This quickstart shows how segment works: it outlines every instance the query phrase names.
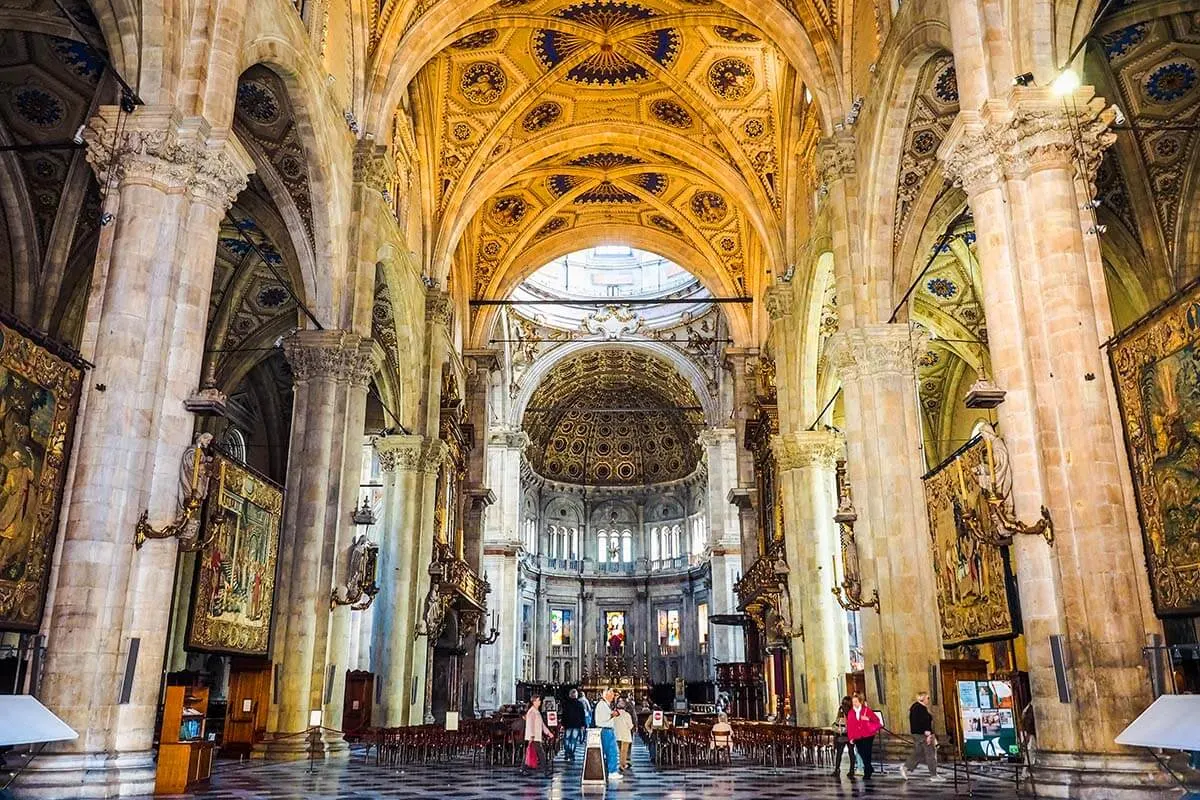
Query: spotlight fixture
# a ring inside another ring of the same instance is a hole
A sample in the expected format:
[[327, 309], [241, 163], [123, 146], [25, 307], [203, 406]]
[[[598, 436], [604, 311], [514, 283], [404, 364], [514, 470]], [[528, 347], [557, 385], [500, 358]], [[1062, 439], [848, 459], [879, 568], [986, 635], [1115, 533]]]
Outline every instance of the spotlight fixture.
[[1099, 198], [1095, 198], [1088, 201], [1082, 206], [1082, 210], [1095, 209], [1099, 207], [1103, 203]]
[[1113, 114], [1113, 120], [1115, 125], [1122, 125], [1126, 122], [1126, 118], [1120, 107], [1115, 103], [1109, 107]]
[[128, 89], [121, 92], [120, 102], [120, 106], [123, 112], [131, 115], [135, 110], [137, 104], [132, 93]]
[[113, 213], [105, 212], [100, 215], [100, 226], [106, 226], [111, 223], [114, 218]]
[[1081, 81], [1079, 75], [1072, 69], [1069, 68], [1062, 71], [1059, 76], [1055, 79], [1051, 85], [1053, 92], [1058, 95], [1063, 96], [1071, 94], [1080, 87]]
[[83, 134], [86, 127], [86, 124], [79, 126], [73, 137], [72, 141], [77, 145], [83, 145], [85, 142]]
[[1026, 87], [1034, 85], [1034, 76], [1032, 72], [1027, 72], [1020, 75], [1015, 76], [1013, 80], [1013, 85], [1016, 86]]
[[1104, 235], [1107, 231], [1107, 225], [1103, 224], [1097, 224], [1088, 229], [1088, 233], [1095, 235]]

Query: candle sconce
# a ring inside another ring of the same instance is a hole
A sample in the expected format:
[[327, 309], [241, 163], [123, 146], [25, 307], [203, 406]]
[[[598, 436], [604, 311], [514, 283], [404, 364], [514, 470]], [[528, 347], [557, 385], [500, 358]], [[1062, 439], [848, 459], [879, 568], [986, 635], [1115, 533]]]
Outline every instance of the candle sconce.
[[493, 644], [499, 639], [500, 633], [498, 625], [498, 612], [493, 611], [489, 618], [490, 625], [487, 634], [483, 634], [483, 614], [480, 615], [476, 631], [475, 638], [478, 645], [489, 645]]
[[224, 511], [218, 508], [210, 515], [211, 531], [207, 539], [201, 539], [201, 513], [207, 496], [213, 459], [211, 451], [212, 434], [202, 433], [197, 436], [194, 443], [185, 452], [180, 463], [179, 503], [177, 517], [162, 529], [156, 529], [149, 523], [149, 510], [143, 510], [135, 525], [135, 548], [140, 549], [147, 540], [178, 539], [180, 550], [184, 552], [199, 552], [214, 539], [224, 519]]
[[[877, 589], [873, 590], [870, 599], [864, 599], [858, 564], [858, 553], [854, 530], [854, 525], [857, 520], [857, 512], [853, 505], [846, 470], [846, 461], [838, 460], [836, 467], [836, 477], [839, 499], [838, 511], [834, 516], [834, 521], [839, 525], [842, 556], [845, 568], [842, 581], [836, 585], [831, 590], [840, 606], [846, 611], [856, 611], [866, 608], [873, 608], [880, 614], [880, 601]], [[832, 557], [833, 573], [836, 582], [837, 568], [837, 559], [836, 555]]]

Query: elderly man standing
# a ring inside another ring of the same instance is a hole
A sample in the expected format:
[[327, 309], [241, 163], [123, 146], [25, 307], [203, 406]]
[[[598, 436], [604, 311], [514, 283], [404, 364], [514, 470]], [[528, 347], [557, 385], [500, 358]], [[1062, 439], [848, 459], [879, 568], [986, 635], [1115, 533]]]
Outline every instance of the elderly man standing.
[[913, 736], [914, 750], [900, 768], [901, 776], [907, 781], [910, 772], [922, 761], [927, 764], [932, 781], [940, 782], [945, 780], [937, 775], [936, 737], [933, 732], [933, 717], [929, 710], [930, 696], [928, 692], [919, 692], [909, 711], [910, 732]]
[[619, 782], [622, 776], [619, 769], [619, 758], [613, 723], [613, 704], [615, 693], [611, 687], [606, 687], [603, 692], [601, 698], [596, 704], [594, 714], [594, 725], [601, 730], [601, 741], [608, 778], [609, 782]]

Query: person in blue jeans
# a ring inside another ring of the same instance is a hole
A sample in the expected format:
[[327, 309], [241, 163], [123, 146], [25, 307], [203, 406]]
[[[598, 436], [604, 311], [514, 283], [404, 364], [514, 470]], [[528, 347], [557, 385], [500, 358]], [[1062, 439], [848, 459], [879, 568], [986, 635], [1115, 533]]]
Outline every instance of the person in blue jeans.
[[601, 730], [601, 742], [604, 755], [605, 764], [609, 782], [619, 782], [622, 777], [620, 770], [618, 750], [613, 725], [613, 713], [612, 706], [615, 696], [614, 690], [609, 686], [603, 691], [601, 699], [596, 704], [594, 712], [594, 726]]
[[561, 722], [565, 732], [563, 740], [564, 759], [568, 762], [573, 762], [577, 747], [585, 742], [585, 734], [587, 723], [585, 709], [579, 698], [579, 694], [576, 689], [572, 689], [563, 704]]

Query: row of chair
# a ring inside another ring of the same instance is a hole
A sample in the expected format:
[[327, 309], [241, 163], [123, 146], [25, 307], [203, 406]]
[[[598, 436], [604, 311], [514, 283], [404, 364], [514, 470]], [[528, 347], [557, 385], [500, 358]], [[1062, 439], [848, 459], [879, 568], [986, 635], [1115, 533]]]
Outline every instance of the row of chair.
[[734, 742], [740, 753], [755, 763], [768, 766], [809, 766], [826, 767], [832, 765], [834, 753], [834, 734], [826, 729], [779, 725], [742, 723], [734, 725]]

